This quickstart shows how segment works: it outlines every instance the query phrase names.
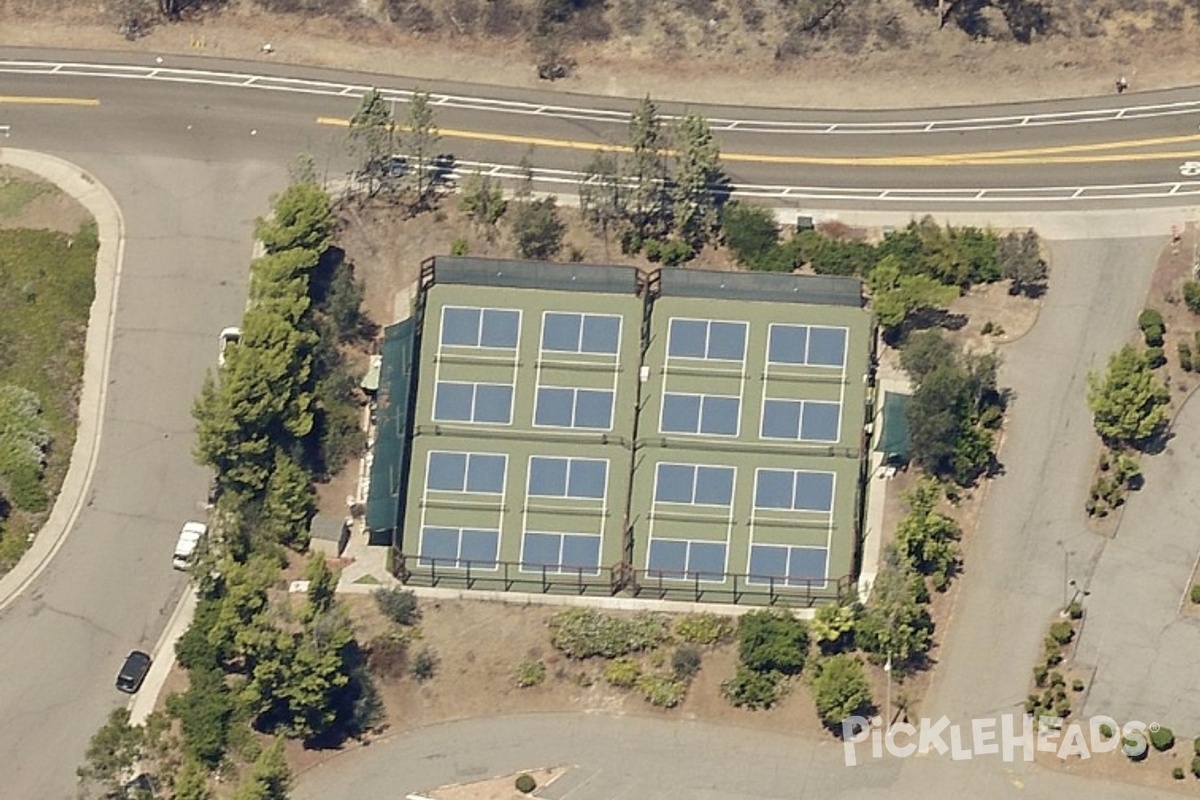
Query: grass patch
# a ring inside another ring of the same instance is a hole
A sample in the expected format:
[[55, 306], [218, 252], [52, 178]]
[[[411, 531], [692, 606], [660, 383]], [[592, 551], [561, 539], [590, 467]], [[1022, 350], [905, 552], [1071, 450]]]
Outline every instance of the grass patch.
[[[95, 225], [85, 226], [73, 236], [47, 230], [0, 230], [0, 346], [0, 383], [13, 383], [37, 394], [51, 438], [43, 481], [47, 494], [54, 498], [63, 482], [74, 443], [88, 314], [94, 295], [94, 277], [98, 239]], [[28, 537], [42, 525], [47, 512], [36, 514], [14, 512], [0, 520], [0, 573], [9, 570], [26, 548]], [[0, 216], [23, 196], [10, 180], [0, 184]]]
[[380, 581], [374, 576], [370, 574], [365, 574], [353, 581], [353, 584], [360, 585], [379, 585]]
[[13, 178], [0, 177], [0, 218], [11, 218], [20, 214], [38, 197], [56, 192], [57, 188], [50, 183], [26, 181]]

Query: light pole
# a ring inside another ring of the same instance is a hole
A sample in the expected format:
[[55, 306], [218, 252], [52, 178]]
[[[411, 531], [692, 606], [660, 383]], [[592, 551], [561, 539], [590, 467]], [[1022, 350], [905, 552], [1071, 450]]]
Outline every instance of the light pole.
[[889, 652], [887, 660], [884, 666], [884, 671], [886, 675], [886, 693], [884, 734], [885, 740], [889, 733], [892, 720], [891, 713], [891, 680], [892, 664], [891, 653]]
[[1064, 541], [1060, 539], [1055, 543], [1062, 548], [1064, 556], [1063, 585], [1063, 613], [1066, 613], [1067, 606], [1069, 605], [1069, 590], [1071, 582], [1069, 578], [1069, 558], [1070, 554], [1065, 545]]

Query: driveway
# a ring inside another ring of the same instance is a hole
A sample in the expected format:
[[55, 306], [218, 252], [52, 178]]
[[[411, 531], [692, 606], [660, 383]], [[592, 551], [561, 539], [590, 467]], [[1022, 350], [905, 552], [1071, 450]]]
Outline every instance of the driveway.
[[1193, 396], [1184, 406], [1174, 424], [1172, 438], [1165, 452], [1142, 460], [1146, 488], [1131, 495], [1114, 539], [1106, 543], [1089, 583], [1088, 612], [1078, 651], [1080, 659], [1098, 669], [1084, 709], [1087, 714], [1107, 714], [1121, 721], [1161, 722], [1189, 739], [1200, 733], [1200, 705], [1190, 701], [1200, 693], [1200, 674], [1195, 667], [1200, 649], [1200, 616], [1187, 597], [1200, 543], [1200, 401]]

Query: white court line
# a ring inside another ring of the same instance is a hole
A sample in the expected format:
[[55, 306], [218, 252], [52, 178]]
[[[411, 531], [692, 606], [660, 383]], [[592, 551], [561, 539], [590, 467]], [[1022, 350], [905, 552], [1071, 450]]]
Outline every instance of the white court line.
[[[1200, 113], [1199, 100], [1082, 110], [1045, 112], [1023, 115], [1006, 115], [909, 121], [854, 122], [850, 121], [741, 120], [717, 117], [708, 120], [714, 131], [746, 131], [764, 134], [819, 134], [938, 133], [1103, 122]], [[372, 88], [368, 85], [211, 70], [66, 62], [61, 63], [23, 60], [0, 60], [0, 73], [154, 80], [181, 83], [240, 87], [329, 96], [360, 97]], [[430, 93], [430, 102], [440, 107], [619, 124], [626, 124], [631, 116], [625, 111], [535, 103], [488, 98]], [[414, 92], [407, 90], [379, 87], [380, 94], [388, 101], [408, 102]], [[803, 113], [799, 111], [775, 110], [776, 114]], [[663, 115], [666, 120], [677, 119], [670, 115]]]

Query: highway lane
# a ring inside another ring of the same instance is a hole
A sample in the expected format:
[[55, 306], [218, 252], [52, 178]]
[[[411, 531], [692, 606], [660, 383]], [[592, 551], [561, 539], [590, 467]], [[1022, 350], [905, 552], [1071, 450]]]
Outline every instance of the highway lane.
[[[917, 133], [764, 133], [734, 129], [718, 133], [734, 183], [864, 188], [998, 188], [1157, 183], [1179, 180], [1182, 163], [1200, 158], [1200, 111], [1098, 122], [1010, 127], [999, 121], [995, 129]], [[61, 95], [65, 88], [102, 101], [98, 108], [70, 109], [85, 119], [95, 115], [132, 136], [136, 129], [165, 127], [166, 121], [194, 116], [209, 121], [241, 120], [260, 127], [274, 142], [325, 149], [317, 158], [344, 170], [347, 164], [340, 156], [342, 132], [319, 130], [318, 117], [346, 120], [357, 106], [357, 98], [153, 80], [4, 74], [5, 91], [35, 96]], [[461, 159], [513, 164], [529, 153], [540, 167], [582, 170], [595, 147], [620, 147], [626, 136], [625, 122], [571, 119], [527, 113], [442, 106], [438, 110], [438, 124], [447, 131], [441, 146]], [[1172, 107], [1187, 102], [1179, 91], [1137, 99], [1136, 106]], [[0, 106], [0, 114], [15, 136], [22, 136], [21, 106]], [[882, 124], [937, 118], [939, 112], [892, 113]], [[1008, 119], [1014, 109], [972, 110], [974, 118]], [[374, 76], [341, 74], [339, 86], [365, 86]], [[612, 100], [565, 98], [611, 111]], [[740, 118], [749, 115], [738, 109], [705, 109]], [[1113, 108], [1112, 97], [1091, 100], [1096, 107]], [[481, 86], [458, 89], [480, 93]], [[562, 103], [564, 97], [538, 97]], [[1057, 113], [1047, 106], [1039, 114]], [[793, 112], [774, 111], [777, 118]], [[628, 110], [630, 102], [615, 104]]]

